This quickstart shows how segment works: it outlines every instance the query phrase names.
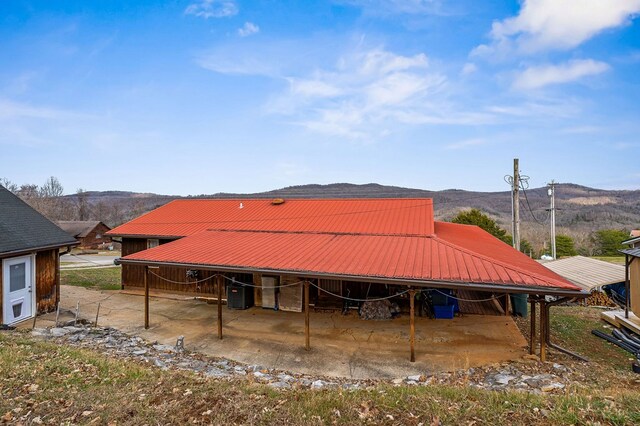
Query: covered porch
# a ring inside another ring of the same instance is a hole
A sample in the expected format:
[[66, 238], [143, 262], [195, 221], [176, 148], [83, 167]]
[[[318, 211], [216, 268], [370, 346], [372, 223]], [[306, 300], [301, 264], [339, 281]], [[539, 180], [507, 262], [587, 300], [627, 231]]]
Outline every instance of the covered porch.
[[[94, 320], [100, 302], [99, 327], [110, 326], [149, 341], [173, 346], [179, 336], [184, 336], [185, 349], [211, 356], [228, 358], [243, 363], [313, 375], [366, 379], [394, 378], [412, 375], [449, 371], [519, 359], [527, 354], [527, 342], [510, 316], [467, 315], [449, 320], [435, 320], [424, 317], [415, 317], [415, 336], [416, 360], [412, 363], [407, 356], [411, 318], [406, 314], [389, 321], [362, 321], [355, 311], [345, 315], [338, 311], [310, 312], [311, 347], [309, 351], [305, 350], [305, 322], [303, 313], [276, 311], [256, 307], [245, 310], [231, 310], [223, 306], [223, 339], [219, 339], [217, 333], [217, 304], [187, 297], [151, 291], [149, 299], [149, 328], [145, 330], [142, 306], [144, 302], [144, 295], [124, 292], [100, 292], [77, 287], [62, 286], [61, 310], [74, 312], [79, 300], [81, 317]], [[39, 327], [50, 325], [55, 319], [55, 313], [37, 318]]]

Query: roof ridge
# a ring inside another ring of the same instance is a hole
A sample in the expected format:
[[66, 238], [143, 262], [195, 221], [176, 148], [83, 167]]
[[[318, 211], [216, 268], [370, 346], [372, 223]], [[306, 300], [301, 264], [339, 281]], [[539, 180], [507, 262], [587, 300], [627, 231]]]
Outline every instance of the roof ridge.
[[[438, 241], [448, 246], [462, 251], [473, 256], [493, 263], [498, 264], [506, 269], [511, 269], [521, 274], [525, 274], [544, 281], [550, 282], [557, 281], [557, 279], [552, 279], [538, 273], [524, 270], [519, 267], [485, 255], [451, 242], [439, 237], [437, 234], [432, 237]], [[549, 271], [557, 275], [562, 279], [558, 274], [550, 270]], [[576, 284], [571, 283], [567, 280], [570, 284], [574, 285]]]
[[318, 235], [334, 235], [357, 236], [379, 236], [400, 237], [423, 238], [430, 238], [434, 236], [433, 234], [420, 234], [398, 233], [390, 233], [348, 232], [326, 231], [303, 231], [281, 230], [271, 230], [249, 229], [239, 229], [217, 228], [211, 228], [200, 232], [232, 232], [255, 233], [278, 234], [295, 234]]

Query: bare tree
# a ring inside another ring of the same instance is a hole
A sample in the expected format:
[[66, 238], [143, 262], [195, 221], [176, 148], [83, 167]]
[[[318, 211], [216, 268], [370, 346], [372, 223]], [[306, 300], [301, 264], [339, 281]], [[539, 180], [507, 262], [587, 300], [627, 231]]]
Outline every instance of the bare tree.
[[85, 190], [79, 187], [76, 192], [77, 215], [78, 219], [82, 221], [89, 219], [89, 206], [87, 198], [87, 194]]
[[0, 179], [0, 185], [2, 186], [11, 192], [15, 194], [18, 190], [19, 189], [17, 185], [8, 179], [3, 177], [1, 178]]

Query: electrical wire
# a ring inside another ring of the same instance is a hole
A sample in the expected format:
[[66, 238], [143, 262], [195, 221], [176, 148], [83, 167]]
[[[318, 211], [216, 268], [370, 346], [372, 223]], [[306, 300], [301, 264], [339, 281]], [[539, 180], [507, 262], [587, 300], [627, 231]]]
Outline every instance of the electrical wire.
[[264, 286], [260, 285], [260, 286], [239, 281], [233, 278], [230, 278], [224, 275], [219, 275], [226, 279], [234, 283], [253, 288], [268, 289], [273, 289], [291, 287], [297, 285], [302, 284], [307, 281], [305, 280], [299, 281], [292, 283], [282, 285], [272, 286]]
[[390, 296], [377, 298], [362, 299], [352, 298], [345, 296], [339, 295], [324, 289], [317, 285], [312, 282], [308, 282], [319, 290], [323, 292], [331, 295], [338, 298], [351, 301], [362, 302], [380, 301], [398, 297], [405, 294], [409, 292], [409, 290], [404, 291]]
[[525, 196], [526, 204], [529, 212], [531, 216], [537, 224], [544, 225], [549, 219], [549, 215], [547, 215], [547, 218], [542, 222], [537, 218], [533, 212], [528, 199], [527, 193], [523, 185], [522, 189], [523, 193]]
[[162, 280], [173, 284], [184, 285], [196, 285], [211, 279], [219, 275], [216, 274], [208, 277], [197, 281], [192, 282], [176, 281], [163, 277], [157, 274], [150, 269], [149, 268], [149, 272], [153, 275]]

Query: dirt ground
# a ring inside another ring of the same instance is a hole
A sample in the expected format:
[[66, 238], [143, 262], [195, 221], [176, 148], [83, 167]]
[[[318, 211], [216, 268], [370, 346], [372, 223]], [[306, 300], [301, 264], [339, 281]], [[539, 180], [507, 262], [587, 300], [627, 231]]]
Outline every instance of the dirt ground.
[[[74, 311], [79, 300], [81, 317], [94, 321], [99, 301], [100, 305], [100, 326], [110, 326], [145, 339], [165, 344], [175, 344], [177, 337], [183, 335], [186, 349], [209, 355], [223, 357], [249, 364], [309, 374], [359, 379], [378, 378], [391, 378], [453, 370], [518, 359], [526, 354], [526, 341], [511, 318], [502, 316], [476, 316], [470, 315], [449, 320], [416, 319], [416, 363], [409, 362], [409, 319], [406, 315], [390, 321], [361, 321], [355, 313], [345, 316], [338, 312], [312, 312], [310, 316], [311, 332], [311, 351], [304, 351], [304, 314], [254, 308], [242, 311], [223, 308], [223, 340], [217, 338], [216, 305], [176, 296], [150, 298], [150, 330], [143, 329], [143, 297], [116, 291], [104, 292], [69, 286], [61, 286], [61, 310]], [[37, 319], [38, 328], [52, 325], [55, 314], [49, 314]]]

